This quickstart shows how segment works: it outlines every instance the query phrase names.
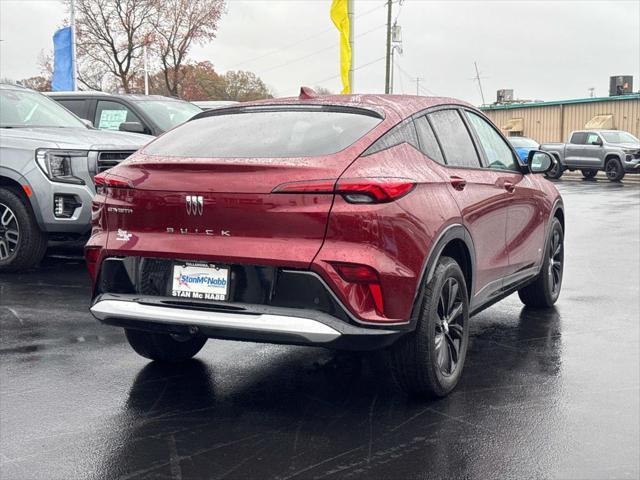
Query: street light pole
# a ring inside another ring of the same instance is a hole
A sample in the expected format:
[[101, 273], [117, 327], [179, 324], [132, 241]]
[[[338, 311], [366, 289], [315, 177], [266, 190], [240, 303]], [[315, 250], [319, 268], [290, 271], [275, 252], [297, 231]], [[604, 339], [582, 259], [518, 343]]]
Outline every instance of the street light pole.
[[143, 50], [144, 72], [144, 87], [145, 95], [149, 95], [148, 73], [148, 68], [147, 47], [146, 40], [145, 38], [145, 42], [143, 45]]

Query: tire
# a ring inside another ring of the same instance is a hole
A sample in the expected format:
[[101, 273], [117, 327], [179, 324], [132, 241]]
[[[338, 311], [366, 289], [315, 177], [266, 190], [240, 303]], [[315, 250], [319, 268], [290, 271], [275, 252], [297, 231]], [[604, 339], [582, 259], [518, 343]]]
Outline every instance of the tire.
[[37, 266], [43, 258], [47, 248], [47, 235], [41, 232], [33, 214], [19, 195], [12, 190], [0, 187], [0, 272], [8, 272], [25, 270]]
[[[409, 394], [432, 397], [443, 397], [450, 393], [458, 383], [463, 369], [469, 338], [469, 311], [467, 287], [463, 273], [456, 261], [448, 257], [442, 257], [438, 262], [433, 276], [430, 282], [422, 287], [421, 298], [418, 309], [414, 314], [417, 318], [416, 330], [401, 338], [387, 350], [387, 359], [393, 379], [400, 388]], [[450, 363], [454, 356], [452, 352], [457, 354], [457, 362]], [[449, 302], [449, 293], [453, 293], [453, 301]]]
[[613, 158], [607, 161], [605, 165], [605, 171], [608, 179], [613, 182], [618, 182], [622, 180], [625, 176], [625, 172], [623, 167], [619, 159]]
[[518, 294], [522, 302], [527, 306], [537, 308], [549, 308], [554, 305], [558, 298], [560, 293], [562, 283], [564, 260], [564, 237], [562, 227], [558, 219], [554, 218], [552, 222], [545, 250], [545, 256], [541, 270], [535, 281], [518, 291]]
[[160, 362], [174, 363], [185, 361], [195, 356], [202, 349], [208, 338], [201, 336], [190, 336], [186, 338], [182, 338], [178, 335], [149, 332], [131, 329], [125, 329], [125, 334], [129, 343], [136, 353], [148, 359]]
[[584, 178], [587, 179], [592, 179], [597, 176], [598, 171], [595, 169], [582, 169], [581, 171]]
[[546, 177], [552, 179], [558, 179], [563, 175], [564, 171], [564, 169], [557, 157], [554, 157], [555, 161], [555, 164], [553, 168], [547, 172], [545, 174]]

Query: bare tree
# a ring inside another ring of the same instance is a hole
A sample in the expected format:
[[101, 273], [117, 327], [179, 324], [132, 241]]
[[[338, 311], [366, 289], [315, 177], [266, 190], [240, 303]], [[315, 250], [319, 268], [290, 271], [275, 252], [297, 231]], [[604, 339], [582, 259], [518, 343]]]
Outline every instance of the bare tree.
[[142, 48], [150, 28], [149, 19], [156, 10], [157, 3], [153, 0], [76, 0], [77, 58], [79, 80], [87, 87], [101, 91], [110, 79], [125, 92], [130, 92], [133, 77], [137, 74], [141, 66]]
[[184, 77], [183, 67], [187, 62], [187, 54], [193, 43], [200, 44], [213, 39], [216, 35], [218, 22], [224, 10], [224, 0], [157, 0], [156, 7], [156, 13], [151, 20], [153, 29], [152, 45], [157, 52], [162, 68], [166, 89], [171, 96], [178, 96], [181, 82]]
[[43, 76], [35, 76], [20, 80], [17, 83], [25, 87], [38, 91], [43, 92], [47, 92], [51, 91], [51, 79]]

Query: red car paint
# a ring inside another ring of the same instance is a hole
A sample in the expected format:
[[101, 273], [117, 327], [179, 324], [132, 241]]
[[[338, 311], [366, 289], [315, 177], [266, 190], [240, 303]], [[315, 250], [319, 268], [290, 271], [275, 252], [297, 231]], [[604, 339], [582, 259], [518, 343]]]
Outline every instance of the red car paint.
[[[469, 233], [475, 251], [471, 303], [479, 306], [501, 287], [502, 278], [541, 264], [546, 227], [558, 193], [547, 180], [520, 172], [472, 168], [454, 168], [439, 164], [406, 142], [364, 157], [362, 153], [391, 128], [412, 115], [440, 105], [471, 107], [453, 99], [401, 96], [354, 95], [316, 98], [292, 98], [256, 102], [249, 105], [340, 105], [370, 108], [385, 115], [380, 123], [351, 146], [335, 154], [319, 157], [214, 159], [147, 156], [144, 149], [102, 176], [103, 190], [94, 200], [93, 234], [88, 244], [90, 270], [95, 281], [102, 260], [109, 256], [136, 256], [308, 269], [318, 273], [354, 317], [362, 323], [389, 324], [408, 323], [416, 295], [429, 255], [437, 239], [450, 225], [462, 224]], [[341, 195], [325, 190], [369, 178], [371, 183], [396, 181], [402, 191], [398, 198], [382, 203], [350, 203]], [[368, 267], [377, 280], [356, 281], [338, 267], [342, 264]], [[202, 216], [187, 216], [185, 209], [185, 195], [202, 195], [205, 209]]]

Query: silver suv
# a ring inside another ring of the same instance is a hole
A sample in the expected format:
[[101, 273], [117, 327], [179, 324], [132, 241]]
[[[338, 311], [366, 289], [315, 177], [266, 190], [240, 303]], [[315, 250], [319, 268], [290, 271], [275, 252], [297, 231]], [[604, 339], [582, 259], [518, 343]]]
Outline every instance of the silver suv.
[[0, 271], [16, 271], [36, 266], [45, 254], [48, 240], [70, 240], [82, 238], [90, 232], [91, 202], [94, 192], [93, 176], [115, 165], [148, 142], [152, 137], [137, 134], [101, 131], [92, 128], [54, 101], [37, 92], [17, 86], [0, 84]]

